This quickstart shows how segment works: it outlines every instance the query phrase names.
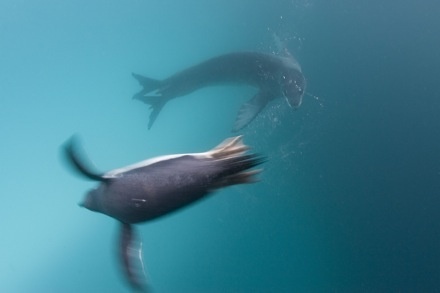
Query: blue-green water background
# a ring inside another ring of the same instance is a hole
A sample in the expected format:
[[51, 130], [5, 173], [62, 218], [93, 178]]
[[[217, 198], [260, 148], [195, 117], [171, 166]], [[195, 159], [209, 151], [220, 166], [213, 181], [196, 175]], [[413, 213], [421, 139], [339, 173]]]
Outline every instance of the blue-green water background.
[[228, 137], [238, 109], [255, 91], [247, 87], [223, 87], [207, 88], [168, 103], [151, 130], [147, 131], [149, 111], [145, 105], [130, 98], [140, 87], [131, 76], [132, 71], [156, 78], [162, 78], [204, 59], [227, 52], [245, 50], [274, 51], [272, 33], [277, 32], [300, 62], [308, 82], [308, 92], [320, 98], [306, 96], [300, 110], [292, 111], [281, 98], [276, 101], [242, 133], [246, 143], [269, 158], [259, 184], [228, 188], [189, 208], [157, 221], [139, 226], [149, 275], [156, 292], [440, 292], [440, 92], [439, 88], [440, 38], [439, 5], [434, 1], [335, 1], [313, 0], [282, 1], [230, 0], [221, 1], [175, 0], [153, 1], [43, 1], [2, 0], [0, 8], [0, 292], [124, 292], [128, 290], [120, 276], [115, 256], [118, 225], [113, 219], [79, 208], [77, 204], [94, 184], [74, 176], [62, 164], [59, 147], [72, 133], [79, 133], [90, 156], [100, 169], [108, 170], [161, 154], [205, 151]]

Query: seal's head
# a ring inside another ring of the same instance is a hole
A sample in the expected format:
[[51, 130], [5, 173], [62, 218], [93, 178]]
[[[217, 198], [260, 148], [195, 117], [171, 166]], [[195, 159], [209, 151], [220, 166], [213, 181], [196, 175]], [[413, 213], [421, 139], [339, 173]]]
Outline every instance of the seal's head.
[[302, 102], [302, 99], [305, 93], [306, 81], [301, 71], [296, 68], [291, 68], [285, 71], [282, 75], [281, 80], [281, 87], [282, 93], [290, 107], [294, 109], [299, 108]]

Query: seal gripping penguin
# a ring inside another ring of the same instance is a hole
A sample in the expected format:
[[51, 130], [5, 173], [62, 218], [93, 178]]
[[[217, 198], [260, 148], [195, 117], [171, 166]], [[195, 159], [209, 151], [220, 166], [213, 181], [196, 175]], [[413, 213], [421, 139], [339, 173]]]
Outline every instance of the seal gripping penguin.
[[215, 148], [206, 152], [196, 153], [167, 155], [153, 158], [125, 167], [104, 173], [100, 173], [92, 168], [85, 155], [80, 152], [77, 140], [73, 136], [64, 146], [64, 153], [68, 163], [77, 173], [88, 179], [100, 182], [98, 186], [86, 194], [84, 201], [80, 205], [90, 210], [107, 215], [121, 222], [119, 248], [121, 267], [128, 282], [135, 290], [148, 291], [149, 286], [146, 278], [142, 256], [142, 244], [136, 234], [133, 224], [149, 221], [161, 217], [197, 201], [218, 189], [236, 184], [251, 183], [256, 181], [255, 175], [262, 171], [253, 168], [264, 162], [264, 158], [253, 154], [246, 154], [248, 147], [242, 141], [242, 137], [238, 136], [225, 140]]

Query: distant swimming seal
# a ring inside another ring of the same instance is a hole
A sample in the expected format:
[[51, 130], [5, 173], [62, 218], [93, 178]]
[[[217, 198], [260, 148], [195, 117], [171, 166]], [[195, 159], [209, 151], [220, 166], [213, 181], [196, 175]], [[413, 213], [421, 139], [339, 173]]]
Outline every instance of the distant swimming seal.
[[163, 80], [152, 79], [133, 73], [133, 75], [144, 88], [132, 97], [150, 105], [152, 109], [149, 120], [148, 129], [150, 129], [164, 105], [171, 99], [188, 94], [203, 87], [225, 84], [247, 84], [257, 87], [259, 90], [252, 99], [241, 106], [232, 131], [238, 131], [251, 122], [269, 101], [284, 96], [291, 107], [296, 109], [301, 105], [306, 86], [306, 82], [298, 62], [285, 50], [283, 56], [254, 52], [241, 52], [222, 55], [208, 60], [186, 69]]
[[122, 268], [129, 283], [136, 290], [144, 290], [148, 288], [144, 271], [142, 256], [142, 245], [137, 236], [132, 224], [149, 221], [160, 217], [182, 208], [204, 197], [214, 190], [237, 184], [250, 183], [255, 182], [255, 175], [261, 171], [252, 169], [263, 162], [264, 158], [251, 154], [245, 154], [248, 148], [242, 141], [242, 137], [238, 136], [225, 140], [212, 150], [201, 153], [179, 154], [157, 157], [102, 174], [93, 170], [80, 153], [75, 139], [71, 138], [64, 146], [64, 152], [70, 166], [78, 173], [86, 178], [100, 182], [98, 187], [88, 192], [81, 206], [93, 211], [105, 214], [121, 222], [121, 228], [119, 250]]

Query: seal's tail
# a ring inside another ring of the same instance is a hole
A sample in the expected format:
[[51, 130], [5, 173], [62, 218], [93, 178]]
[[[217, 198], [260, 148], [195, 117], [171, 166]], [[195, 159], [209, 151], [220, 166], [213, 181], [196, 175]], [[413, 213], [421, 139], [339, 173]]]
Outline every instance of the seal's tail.
[[159, 113], [165, 104], [167, 100], [160, 95], [145, 96], [148, 94], [159, 89], [161, 85], [161, 81], [159, 80], [149, 78], [138, 74], [132, 73], [133, 77], [138, 80], [138, 81], [143, 88], [140, 92], [134, 95], [133, 98], [141, 101], [149, 105], [152, 110], [149, 120], [148, 129], [151, 128]]

